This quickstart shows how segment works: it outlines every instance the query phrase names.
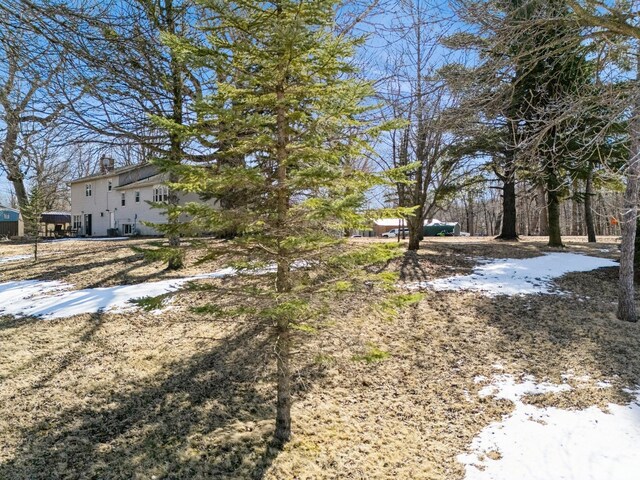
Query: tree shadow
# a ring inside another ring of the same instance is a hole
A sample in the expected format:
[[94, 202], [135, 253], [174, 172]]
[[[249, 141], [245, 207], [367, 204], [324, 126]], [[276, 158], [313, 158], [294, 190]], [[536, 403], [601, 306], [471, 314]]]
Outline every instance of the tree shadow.
[[[55, 367], [50, 369], [33, 385], [32, 389], [38, 389], [42, 388], [52, 379], [66, 369], [80, 352], [75, 351], [65, 354]], [[103, 324], [103, 313], [96, 313], [91, 315], [91, 320], [83, 330], [79, 340], [82, 345], [86, 345], [92, 340]], [[52, 355], [51, 354], [57, 350], [48, 349], [46, 352], [32, 357], [21, 365], [17, 365], [6, 375], [0, 375], [0, 380], [18, 375], [36, 365]], [[0, 317], [0, 331], [5, 329], [18, 328], [38, 322], [44, 321], [36, 317], [28, 317], [20, 318], [8, 317], [6, 320]], [[63, 345], [58, 349], [64, 349], [67, 345]], [[70, 338], [69, 341], [74, 341]]]
[[[618, 267], [607, 267], [588, 272], [578, 272], [567, 274], [556, 281], [557, 286], [564, 292], [560, 295], [531, 295], [489, 298], [476, 298], [473, 304], [476, 316], [484, 320], [490, 329], [496, 332], [492, 340], [494, 350], [501, 351], [505, 360], [522, 371], [541, 377], [553, 375], [552, 381], [560, 381], [563, 373], [578, 372], [595, 380], [604, 379], [616, 383], [618, 387], [632, 387], [640, 385], [640, 325], [621, 321], [616, 318]], [[636, 303], [640, 300], [636, 289]]]
[[426, 281], [430, 279], [429, 271], [424, 266], [426, 262], [424, 258], [421, 259], [417, 252], [413, 251], [406, 251], [403, 256], [399, 268], [400, 278], [405, 281], [413, 281], [417, 282]]
[[[0, 465], [0, 478], [6, 479], [159, 478], [261, 478], [279, 451], [269, 444], [273, 431], [274, 399], [270, 388], [264, 388], [267, 371], [264, 358], [255, 353], [270, 351], [264, 325], [254, 324], [232, 334], [207, 351], [164, 366], [155, 379], [141, 380], [122, 389], [110, 392], [97, 391], [91, 401], [80, 401], [57, 412], [20, 431], [20, 445], [15, 449], [14, 456]], [[83, 337], [89, 342], [95, 329], [89, 329]], [[55, 370], [61, 374], [65, 367], [64, 363]], [[46, 378], [36, 381], [41, 385]], [[49, 380], [57, 373], [52, 371]], [[38, 386], [34, 384], [33, 395]]]

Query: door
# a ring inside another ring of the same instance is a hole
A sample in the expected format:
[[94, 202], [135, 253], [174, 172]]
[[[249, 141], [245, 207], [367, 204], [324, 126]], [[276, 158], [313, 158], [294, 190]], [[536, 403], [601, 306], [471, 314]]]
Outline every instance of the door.
[[91, 236], [92, 234], [92, 214], [85, 214], [85, 235], [87, 236]]

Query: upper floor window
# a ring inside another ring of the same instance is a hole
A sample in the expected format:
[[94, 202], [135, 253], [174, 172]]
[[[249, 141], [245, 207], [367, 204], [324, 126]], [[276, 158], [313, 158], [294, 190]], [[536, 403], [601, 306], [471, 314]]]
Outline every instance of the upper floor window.
[[86, 184], [85, 187], [85, 196], [88, 197], [92, 196], [92, 184]]
[[137, 191], [135, 193], [135, 202], [138, 203], [140, 202], [140, 193], [141, 192]]
[[108, 191], [111, 191], [112, 189], [112, 181], [108, 181]]
[[168, 186], [163, 185], [159, 185], [154, 187], [153, 192], [153, 201], [156, 202], [168, 202], [169, 196], [169, 190]]
[[126, 198], [125, 193], [124, 191], [121, 195], [121, 206], [125, 206], [126, 204]]

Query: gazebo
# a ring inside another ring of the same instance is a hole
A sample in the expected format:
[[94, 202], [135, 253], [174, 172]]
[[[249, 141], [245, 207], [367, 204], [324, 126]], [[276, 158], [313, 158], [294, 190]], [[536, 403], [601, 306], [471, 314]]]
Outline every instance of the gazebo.
[[40, 221], [44, 226], [44, 237], [56, 237], [68, 235], [70, 231], [71, 223], [71, 212], [59, 212], [51, 211], [42, 213]]

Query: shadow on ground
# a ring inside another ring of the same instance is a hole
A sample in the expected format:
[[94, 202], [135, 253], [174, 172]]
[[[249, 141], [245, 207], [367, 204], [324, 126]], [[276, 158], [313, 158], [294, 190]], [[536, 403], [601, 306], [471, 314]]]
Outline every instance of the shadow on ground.
[[[235, 333], [205, 352], [166, 366], [156, 380], [110, 392], [97, 392], [92, 398], [80, 399], [75, 406], [66, 408], [62, 406], [57, 414], [50, 414], [19, 433], [21, 439], [13, 457], [0, 465], [0, 479], [62, 479], [89, 478], [112, 479], [149, 478], [261, 478], [277, 451], [268, 447], [273, 430], [273, 398], [260, 390], [260, 379], [265, 370], [264, 356], [256, 355], [256, 348], [261, 352], [268, 351], [264, 337], [255, 326]], [[54, 377], [55, 372], [30, 387], [34, 390], [42, 387]], [[98, 326], [85, 331], [85, 340], [89, 342]]]

